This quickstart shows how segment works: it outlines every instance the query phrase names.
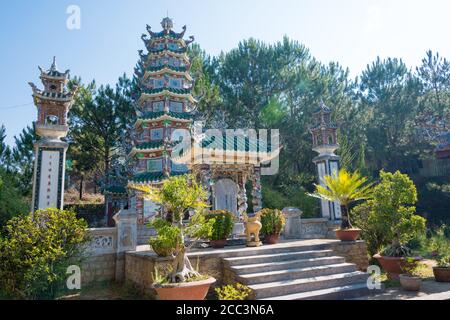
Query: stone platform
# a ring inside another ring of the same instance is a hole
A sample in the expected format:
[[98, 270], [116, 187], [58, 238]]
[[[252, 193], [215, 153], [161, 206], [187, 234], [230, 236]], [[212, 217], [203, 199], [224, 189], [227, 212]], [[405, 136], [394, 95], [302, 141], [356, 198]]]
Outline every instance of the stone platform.
[[[224, 249], [193, 249], [188, 255], [193, 265], [198, 267], [199, 271], [204, 274], [209, 274], [217, 279], [217, 286], [238, 281], [246, 284], [260, 294], [256, 298], [287, 297], [285, 299], [310, 298], [316, 294], [315, 298], [346, 298], [348, 293], [361, 294], [361, 290], [365, 290], [365, 282], [368, 276], [364, 272], [368, 265], [366, 243], [362, 241], [344, 243], [336, 240], [319, 239], [309, 240], [284, 240], [277, 244], [253, 248], [242, 246], [225, 247]], [[170, 258], [160, 258], [146, 244], [133, 251], [125, 253], [125, 279], [140, 289], [143, 294], [154, 296], [152, 288], [152, 274], [156, 268], [165, 268], [170, 262]], [[280, 282], [285, 285], [279, 290], [272, 287], [279, 287]]]

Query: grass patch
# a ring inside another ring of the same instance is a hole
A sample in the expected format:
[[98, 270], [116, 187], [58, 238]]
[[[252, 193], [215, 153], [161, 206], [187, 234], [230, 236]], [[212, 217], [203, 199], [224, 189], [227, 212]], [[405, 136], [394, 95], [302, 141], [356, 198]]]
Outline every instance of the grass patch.
[[136, 290], [132, 284], [128, 283], [119, 283], [111, 281], [104, 281], [102, 282], [98, 282], [83, 286], [81, 290], [75, 290], [60, 297], [58, 300], [140, 300], [144, 299], [138, 290]]

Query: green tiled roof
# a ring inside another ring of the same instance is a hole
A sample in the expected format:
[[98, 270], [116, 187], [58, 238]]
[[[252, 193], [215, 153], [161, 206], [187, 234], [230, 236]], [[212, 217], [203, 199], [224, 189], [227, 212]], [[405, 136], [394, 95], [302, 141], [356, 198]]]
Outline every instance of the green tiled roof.
[[[137, 174], [132, 178], [133, 183], [134, 182], [140, 183], [151, 182], [158, 182], [164, 180], [165, 176], [162, 172], [145, 172]], [[186, 172], [173, 172], [169, 175], [172, 176], [178, 176], [186, 174]]]
[[201, 144], [202, 148], [223, 150], [246, 151], [252, 151], [271, 152], [271, 145], [263, 141], [259, 140], [251, 139], [247, 137], [244, 138], [240, 137], [236, 137], [227, 139], [226, 134], [224, 136], [218, 139], [214, 136], [210, 137], [206, 137], [202, 140]]
[[162, 65], [160, 66], [151, 66], [147, 67], [147, 71], [152, 72], [156, 72], [161, 70], [165, 68], [167, 68], [176, 72], [185, 72], [189, 69], [185, 66], [183, 67], [179, 66], [179, 67], [167, 65]]
[[162, 111], [160, 112], [148, 112], [143, 114], [139, 119], [144, 120], [150, 120], [159, 118], [166, 114], [167, 115], [174, 118], [179, 119], [190, 119], [193, 117], [191, 113], [187, 112], [178, 113], [176, 112], [170, 112], [166, 113]]
[[172, 30], [170, 30], [168, 34], [165, 33], [165, 31], [157, 32], [153, 32], [152, 35], [153, 38], [161, 38], [167, 35], [168, 36], [169, 36], [175, 39], [181, 39], [183, 35], [183, 33], [177, 33]]
[[139, 150], [154, 149], [162, 147], [164, 144], [165, 143], [161, 140], [157, 141], [151, 141], [139, 144], [138, 144], [134, 147]]
[[178, 94], [189, 94], [191, 93], [191, 89], [179, 89], [168, 87], [162, 87], [164, 88], [153, 89], [149, 89], [143, 90], [144, 93], [149, 94], [157, 94], [162, 92], [166, 90], [173, 93]]
[[107, 188], [104, 191], [105, 195], [106, 193], [115, 194], [127, 194], [127, 191], [125, 187], [123, 186], [111, 186]]
[[66, 74], [58, 71], [56, 70], [50, 70], [49, 72], [45, 73], [46, 76], [53, 77], [59, 77], [61, 78], [66, 76]]

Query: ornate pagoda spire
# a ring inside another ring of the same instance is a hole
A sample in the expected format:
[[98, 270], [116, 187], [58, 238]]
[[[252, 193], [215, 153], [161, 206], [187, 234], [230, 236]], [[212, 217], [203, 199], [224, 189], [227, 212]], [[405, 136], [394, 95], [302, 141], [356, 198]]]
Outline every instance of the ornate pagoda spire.
[[[148, 52], [139, 51], [139, 61], [135, 69], [135, 80], [139, 87], [139, 97], [136, 97], [135, 103], [137, 118], [134, 128], [134, 145], [130, 155], [134, 162], [133, 176], [127, 184], [131, 187], [138, 185], [157, 185], [161, 183], [168, 177], [187, 173], [187, 167], [176, 163], [172, 159], [172, 151], [175, 144], [172, 140], [172, 133], [177, 129], [189, 129], [193, 121], [193, 112], [197, 102], [192, 95], [193, 80], [189, 72], [191, 63], [187, 53], [187, 47], [190, 42], [183, 39], [186, 29], [185, 25], [181, 33], [173, 32], [174, 22], [167, 16], [161, 21], [162, 31], [158, 32], [153, 32], [150, 26], [146, 27], [148, 34], [143, 34], [142, 39]], [[136, 193], [135, 209], [145, 222], [149, 217], [149, 209], [141, 194]]]
[[314, 123], [312, 128], [310, 130], [312, 134], [313, 138], [313, 150], [321, 154], [328, 153], [333, 154], [334, 152], [339, 146], [337, 142], [337, 125], [332, 122], [331, 117], [332, 112], [330, 108], [326, 106], [322, 99], [319, 106], [313, 114], [313, 119]]
[[163, 29], [166, 33], [169, 33], [172, 28], [173, 30], [173, 21], [168, 16], [161, 21], [161, 25]]

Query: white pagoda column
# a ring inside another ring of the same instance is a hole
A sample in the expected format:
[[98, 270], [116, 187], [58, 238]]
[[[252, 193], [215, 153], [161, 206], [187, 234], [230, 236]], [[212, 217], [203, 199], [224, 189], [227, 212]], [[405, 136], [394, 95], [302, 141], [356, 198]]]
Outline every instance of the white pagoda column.
[[[314, 121], [314, 126], [310, 129], [313, 137], [313, 151], [317, 152], [319, 155], [314, 158], [313, 161], [316, 165], [318, 177], [318, 183], [324, 187], [324, 177], [328, 175], [332, 175], [338, 172], [339, 170], [340, 157], [334, 153], [339, 147], [336, 134], [337, 126], [331, 122], [331, 111], [322, 101], [320, 106], [313, 115]], [[341, 219], [340, 203], [321, 200], [321, 211], [322, 217], [334, 221]]]
[[67, 122], [67, 114], [72, 104], [76, 89], [69, 92], [66, 88], [67, 83], [69, 80], [69, 69], [63, 73], [58, 71], [55, 59], [54, 59], [50, 69], [46, 71], [39, 67], [41, 73], [40, 78], [44, 87], [43, 91], [39, 89], [32, 83], [29, 83], [33, 90], [33, 94], [34, 102], [38, 110], [38, 118], [34, 125], [36, 133], [40, 138], [35, 144], [35, 158], [33, 182], [32, 207], [33, 212], [40, 209], [55, 208], [62, 209], [64, 197], [64, 182], [66, 153], [68, 146], [67, 142], [60, 140], [66, 136], [69, 129]]

